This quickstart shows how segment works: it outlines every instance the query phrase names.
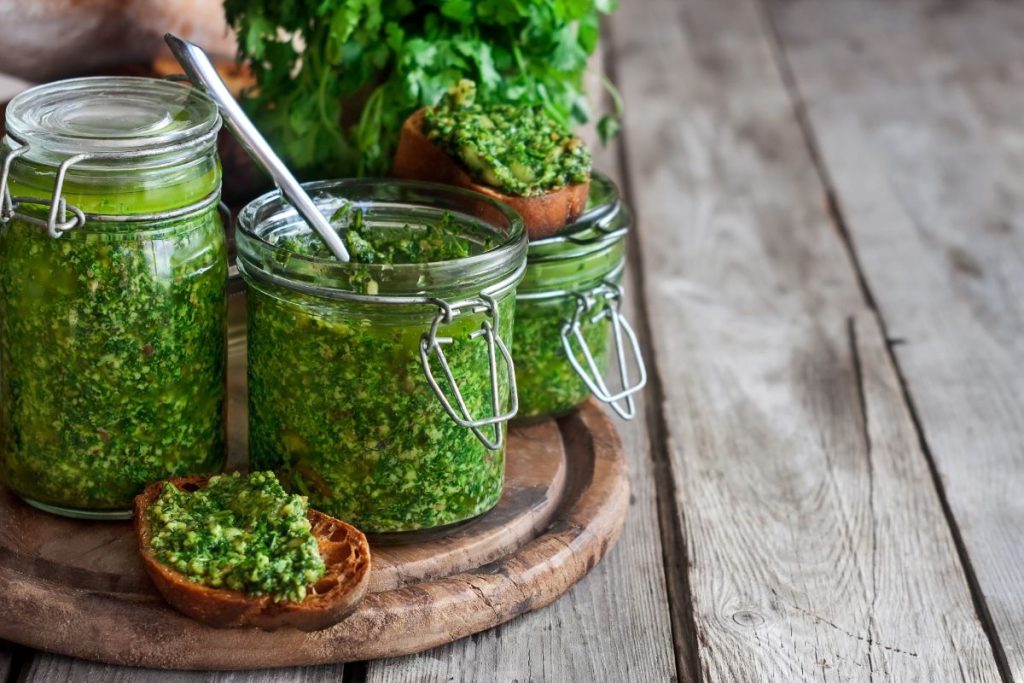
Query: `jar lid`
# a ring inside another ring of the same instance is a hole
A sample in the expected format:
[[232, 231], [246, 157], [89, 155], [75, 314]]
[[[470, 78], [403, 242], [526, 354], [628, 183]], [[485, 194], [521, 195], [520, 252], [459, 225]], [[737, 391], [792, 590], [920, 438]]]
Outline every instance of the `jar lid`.
[[123, 160], [142, 161], [195, 153], [194, 147], [212, 144], [221, 123], [216, 104], [204, 93], [186, 84], [142, 77], [91, 77], [59, 81], [38, 86], [20, 93], [9, 104], [6, 111], [7, 134], [17, 143], [30, 145], [24, 159], [47, 165], [56, 165], [73, 156], [84, 154], [98, 160]]
[[332, 216], [341, 208], [357, 209], [366, 226], [375, 231], [403, 230], [435, 224], [447, 217], [458, 236], [481, 247], [464, 257], [446, 260], [406, 263], [381, 263], [339, 262], [332, 256], [309, 256], [287, 246], [310, 235], [310, 227], [277, 190], [269, 192], [247, 204], [239, 213], [236, 230], [238, 270], [245, 276], [327, 298], [356, 299], [372, 292], [375, 297], [460, 297], [494, 288], [503, 289], [519, 283], [525, 269], [526, 235], [520, 216], [505, 205], [476, 192], [457, 187], [425, 182], [384, 179], [345, 179], [302, 183], [322, 214]]
[[618, 187], [608, 176], [596, 171], [592, 175], [589, 196], [586, 209], [579, 219], [551, 237], [530, 241], [528, 256], [530, 263], [581, 257], [603, 249], [625, 238], [631, 223], [631, 212], [621, 199]]

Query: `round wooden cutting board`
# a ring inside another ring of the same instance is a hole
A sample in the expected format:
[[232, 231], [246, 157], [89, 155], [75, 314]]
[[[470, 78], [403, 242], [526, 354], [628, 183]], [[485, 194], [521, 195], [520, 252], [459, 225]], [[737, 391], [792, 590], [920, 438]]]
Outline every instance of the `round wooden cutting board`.
[[181, 615], [163, 602], [143, 572], [129, 523], [70, 521], [29, 508], [4, 488], [0, 490], [0, 637], [42, 650], [118, 664], [179, 669], [242, 669], [349, 661], [403, 655], [434, 647], [498, 625], [524, 612], [543, 607], [562, 595], [606, 554], [622, 530], [630, 493], [621, 443], [610, 420], [595, 403], [589, 403], [567, 418], [510, 430], [506, 491], [497, 509], [443, 539], [408, 546], [374, 546], [371, 592], [352, 616], [329, 629], [309, 634], [295, 630], [213, 629]]

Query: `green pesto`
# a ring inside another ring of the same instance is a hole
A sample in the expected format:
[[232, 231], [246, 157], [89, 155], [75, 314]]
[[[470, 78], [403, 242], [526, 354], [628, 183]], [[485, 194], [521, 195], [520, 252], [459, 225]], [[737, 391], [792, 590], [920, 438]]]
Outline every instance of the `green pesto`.
[[591, 154], [582, 141], [549, 117], [542, 107], [529, 107], [506, 104], [479, 104], [475, 102], [476, 89], [472, 82], [464, 80], [449, 90], [438, 105], [426, 110], [423, 126], [427, 137], [449, 155], [459, 160], [476, 180], [515, 196], [535, 196], [572, 184], [588, 182], [591, 170]]
[[[226, 245], [215, 207], [193, 215], [160, 223], [87, 224], [53, 240], [43, 229], [16, 218], [0, 229], [0, 477], [20, 495], [41, 503], [71, 509], [102, 511], [128, 510], [133, 497], [149, 482], [175, 475], [211, 473], [221, 470], [224, 457], [224, 398]], [[124, 211], [145, 209], [127, 195], [117, 205], [109, 195], [103, 201]]]
[[231, 589], [255, 596], [269, 595], [276, 601], [301, 601], [307, 596], [307, 589], [325, 574], [325, 566], [307, 516], [307, 501], [303, 496], [286, 493], [272, 472], [256, 472], [246, 477], [236, 473], [211, 477], [206, 486], [193, 492], [185, 491], [167, 483], [148, 511], [152, 553], [159, 562], [182, 573], [191, 581], [212, 587]]
[[[517, 420], [524, 421], [564, 414], [588, 398], [590, 391], [566, 356], [561, 339], [563, 327], [571, 320], [576, 308], [576, 299], [570, 296], [547, 300], [519, 300], [516, 307], [515, 348], [514, 357], [520, 406]], [[594, 323], [586, 319], [582, 322], [582, 334], [597, 362], [603, 376], [608, 367], [610, 323], [606, 317]], [[587, 367], [575, 338], [570, 336], [577, 358]]]
[[[420, 360], [420, 341], [434, 313], [420, 306], [357, 304], [321, 299], [280, 287], [250, 281], [248, 354], [251, 464], [256, 469], [274, 469], [287, 489], [307, 495], [313, 506], [371, 532], [402, 532], [438, 527], [473, 518], [494, 506], [502, 493], [504, 453], [486, 449], [470, 430], [455, 424], [427, 384]], [[400, 237], [388, 240], [362, 225], [346, 234], [351, 248], [356, 234], [374, 251], [352, 249], [353, 259], [429, 262], [460, 257], [485, 247], [454, 236], [449, 217], [434, 225], [393, 229]], [[472, 415], [490, 414], [490, 373], [485, 343], [467, 337], [480, 328], [484, 314], [466, 313], [438, 332], [454, 340], [443, 348]], [[499, 332], [506, 340], [511, 337], [514, 298], [510, 292], [499, 301]], [[303, 243], [289, 242], [291, 249], [313, 244], [314, 253], [323, 255], [318, 243], [303, 237]], [[502, 379], [501, 396], [507, 395], [506, 379]], [[435, 361], [435, 375], [443, 376]]]
[[[515, 342], [513, 351], [520, 402], [517, 420], [526, 421], [563, 414], [590, 397], [590, 391], [567, 357], [562, 337], [564, 327], [573, 320], [579, 296], [591, 298], [591, 309], [580, 316], [580, 332], [602, 375], [606, 374], [612, 359], [611, 320], [606, 315], [612, 290], [607, 286], [621, 284], [625, 255], [625, 237], [631, 217], [628, 207], [619, 202], [617, 188], [607, 177], [598, 172], [593, 177], [587, 211], [578, 222], [567, 227], [561, 236], [532, 242], [528, 254], [526, 272], [517, 292]], [[590, 373], [579, 338], [570, 335], [571, 348], [579, 364]]]
[[[351, 205], [345, 205], [331, 216], [331, 224], [340, 230], [344, 226], [342, 237], [354, 263], [368, 264], [377, 263], [385, 264], [420, 263], [448, 260], [467, 257], [476, 250], [474, 244], [459, 235], [453, 217], [447, 213], [436, 223], [418, 226], [406, 225], [400, 228], [383, 230], [374, 228], [366, 223], [363, 211]], [[332, 254], [324, 242], [315, 233], [305, 231], [298, 234], [283, 236], [275, 241], [275, 245], [297, 254], [321, 258], [332, 258]], [[483, 244], [482, 250], [486, 250], [493, 245]]]
[[[487, 450], [468, 429], [456, 425], [428, 386], [420, 363], [419, 342], [429, 323], [401, 318], [372, 320], [364, 313], [261, 284], [249, 287], [249, 356], [250, 456], [253, 469], [275, 469], [285, 487], [306, 495], [314, 507], [371, 532], [409, 531], [446, 525], [474, 517], [492, 508], [500, 498], [504, 468], [504, 452]], [[485, 344], [466, 337], [480, 326], [483, 317], [471, 313], [457, 318], [440, 332], [455, 339], [444, 348], [472, 415], [489, 414], [490, 382]], [[513, 297], [507, 296], [500, 303], [500, 333], [508, 339], [511, 335]]]

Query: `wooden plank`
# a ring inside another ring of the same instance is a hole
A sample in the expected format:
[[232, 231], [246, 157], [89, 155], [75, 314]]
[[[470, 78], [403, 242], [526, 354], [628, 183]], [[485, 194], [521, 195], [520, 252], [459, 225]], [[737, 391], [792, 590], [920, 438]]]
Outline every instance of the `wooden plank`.
[[[524, 615], [513, 622], [466, 640], [410, 657], [368, 663], [366, 681], [373, 683], [432, 680], [517, 681], [543, 680], [560, 681], [668, 681], [676, 678], [656, 501], [654, 474], [646, 415], [648, 406], [646, 394], [640, 395], [636, 420], [616, 423], [629, 460], [632, 496], [626, 528], [612, 553], [567, 595], [544, 610]], [[628, 271], [624, 313], [637, 329], [644, 326], [634, 271]], [[621, 181], [617, 146], [595, 149], [595, 166]]]
[[625, 102], [643, 103], [626, 110], [627, 163], [638, 206], [645, 285], [658, 370], [662, 381], [673, 479], [685, 534], [699, 660], [706, 680], [839, 680], [879, 678], [898, 680], [999, 680], [994, 658], [976, 614], [956, 549], [875, 317], [862, 299], [853, 267], [825, 208], [824, 191], [793, 113], [758, 6], [754, 0], [651, 0], [623, 3], [612, 32]]
[[1024, 516], [1020, 490], [1024, 469], [1024, 309], [1024, 148], [1024, 40], [1024, 8], [1017, 3], [845, 2], [802, 1], [770, 4], [785, 53], [867, 283], [883, 317], [930, 452], [987, 610], [1005, 654], [1005, 673], [1012, 679], [1024, 678]]
[[342, 681], [343, 665], [331, 665], [248, 671], [222, 672], [198, 672], [143, 669], [99, 664], [52, 654], [38, 653], [27, 670], [22, 683], [230, 683], [334, 683]]

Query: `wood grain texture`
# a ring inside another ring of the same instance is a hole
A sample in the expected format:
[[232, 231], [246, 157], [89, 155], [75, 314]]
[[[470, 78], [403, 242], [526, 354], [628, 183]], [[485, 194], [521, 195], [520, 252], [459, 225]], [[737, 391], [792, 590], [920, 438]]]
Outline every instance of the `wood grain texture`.
[[[552, 436], [565, 444], [568, 488], [562, 507], [543, 533], [498, 561], [430, 581], [412, 582], [395, 589], [371, 593], [351, 617], [327, 630], [305, 634], [290, 628], [268, 633], [254, 629], [211, 629], [179, 615], [160, 600], [151, 587], [145, 589], [137, 561], [94, 573], [80, 566], [68, 567], [55, 560], [33, 562], [13, 548], [0, 548], [0, 614], [0, 635], [36, 648], [113, 663], [162, 668], [231, 669], [329, 663], [407, 654], [462, 638], [548, 604], [568, 590], [606, 555], [619, 536], [628, 504], [629, 488], [621, 444], [609, 418], [589, 403], [561, 422]], [[5, 527], [4, 542], [13, 543], [17, 535], [9, 533], [10, 509], [0, 516]], [[92, 525], [79, 524], [84, 534]], [[24, 523], [24, 516], [12, 521]]]
[[612, 31], [625, 101], [643, 103], [626, 110], [626, 153], [639, 213], [640, 240], [653, 341], [664, 392], [669, 451], [685, 535], [701, 673], [706, 680], [998, 680], [993, 655], [974, 610], [968, 586], [876, 320], [862, 299], [852, 264], [825, 209], [824, 190], [794, 116], [757, 3], [744, 0], [651, 0], [623, 4]]
[[134, 668], [103, 664], [46, 653], [38, 653], [27, 668], [20, 683], [341, 683], [345, 666], [340, 664], [250, 671], [220, 672], [174, 671]]
[[1024, 40], [1024, 7], [1016, 3], [904, 2], [900, 3], [799, 1], [769, 3], [785, 55], [867, 284], [879, 308], [953, 516], [1002, 647], [1009, 677], [1024, 680], [1024, 508], [1020, 491], [1024, 469], [1024, 247]]
[[[368, 683], [411, 683], [428, 680], [507, 681], [671, 681], [676, 675], [658, 519], [656, 509], [654, 475], [646, 420], [647, 397], [643, 392], [638, 398], [638, 417], [632, 422], [616, 421], [630, 468], [631, 492], [629, 512], [621, 539], [609, 557], [566, 595], [546, 609], [528, 614], [490, 631], [413, 656], [367, 663]], [[625, 314], [637, 329], [644, 325], [632, 271], [627, 271]], [[595, 166], [621, 182], [619, 159], [615, 147], [594, 149]]]

